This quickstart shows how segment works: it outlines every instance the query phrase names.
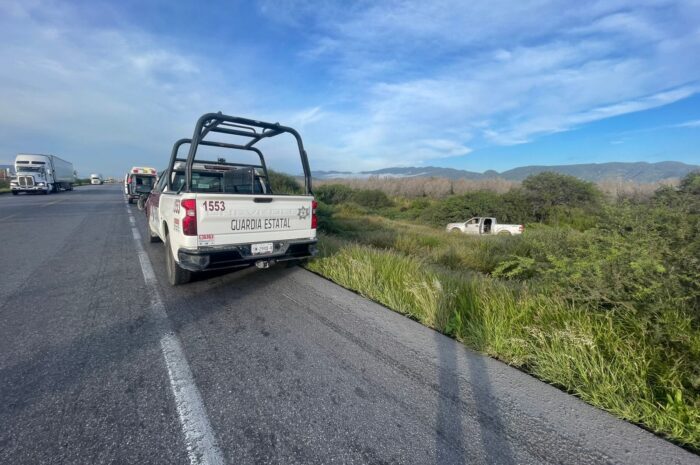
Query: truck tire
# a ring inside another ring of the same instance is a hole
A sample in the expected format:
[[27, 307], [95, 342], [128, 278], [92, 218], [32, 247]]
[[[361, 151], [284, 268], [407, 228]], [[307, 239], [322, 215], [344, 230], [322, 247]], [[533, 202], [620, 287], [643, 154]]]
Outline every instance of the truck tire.
[[452, 228], [450, 231], [450, 233], [461, 233], [462, 231], [458, 228]]
[[188, 283], [191, 279], [191, 272], [180, 267], [175, 260], [171, 249], [169, 237], [168, 235], [165, 239], [166, 259], [166, 268], [168, 281], [171, 285], [175, 286]]
[[502, 231], [498, 233], [498, 235], [505, 236], [509, 236], [512, 234], [508, 231]]
[[16, 191], [12, 191], [12, 195], [17, 195], [20, 194]]
[[133, 202], [131, 198], [129, 196], [127, 200], [128, 202], [128, 204], [132, 204]]

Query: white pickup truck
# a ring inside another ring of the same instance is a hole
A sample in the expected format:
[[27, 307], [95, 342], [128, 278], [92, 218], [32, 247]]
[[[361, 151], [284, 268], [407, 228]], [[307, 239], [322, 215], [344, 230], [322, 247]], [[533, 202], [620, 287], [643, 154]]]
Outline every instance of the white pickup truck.
[[[208, 112], [198, 120], [192, 139], [180, 139], [173, 147], [169, 164], [146, 201], [150, 242], [164, 241], [168, 280], [173, 285], [183, 284], [189, 281], [193, 272], [255, 265], [259, 268], [266, 268], [277, 262], [298, 262], [317, 254], [316, 217], [316, 203], [311, 192], [311, 173], [301, 137], [294, 129], [276, 124]], [[305, 193], [301, 195], [273, 194], [268, 181], [268, 173], [263, 154], [255, 145], [258, 141], [282, 134], [290, 134], [295, 138], [305, 176]], [[196, 158], [200, 146], [207, 146], [256, 154], [261, 163], [255, 165], [227, 162], [222, 157], [215, 160], [203, 160]], [[245, 139], [240, 144], [207, 140], [213, 133], [222, 133]], [[186, 157], [179, 156], [179, 148], [189, 146]]]
[[463, 223], [449, 223], [445, 229], [449, 232], [460, 232], [465, 234], [482, 235], [492, 235], [496, 234], [503, 235], [510, 235], [521, 234], [524, 230], [524, 225], [508, 224], [498, 224], [496, 218], [488, 217], [474, 217]]

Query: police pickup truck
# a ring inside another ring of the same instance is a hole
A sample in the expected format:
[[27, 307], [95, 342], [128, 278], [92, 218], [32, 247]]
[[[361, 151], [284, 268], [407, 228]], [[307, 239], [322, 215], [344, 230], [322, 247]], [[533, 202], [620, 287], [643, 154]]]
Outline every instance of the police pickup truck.
[[[181, 139], [174, 144], [168, 167], [163, 173], [146, 202], [150, 242], [162, 241], [165, 245], [167, 276], [171, 285], [188, 283], [193, 272], [255, 265], [259, 268], [266, 268], [277, 262], [299, 262], [316, 254], [316, 203], [311, 192], [311, 173], [301, 137], [297, 131], [289, 127], [238, 117], [224, 115], [220, 113], [206, 113], [197, 121], [192, 139]], [[284, 134], [291, 135], [296, 142], [304, 173], [304, 195], [285, 195], [272, 192], [264, 155], [256, 145], [260, 141]], [[203, 147], [214, 147], [232, 153], [253, 155], [260, 163], [250, 164], [227, 162], [226, 158], [217, 156], [215, 160], [201, 159], [198, 153]], [[225, 135], [218, 138], [234, 136], [235, 143], [210, 140], [213, 134]]]

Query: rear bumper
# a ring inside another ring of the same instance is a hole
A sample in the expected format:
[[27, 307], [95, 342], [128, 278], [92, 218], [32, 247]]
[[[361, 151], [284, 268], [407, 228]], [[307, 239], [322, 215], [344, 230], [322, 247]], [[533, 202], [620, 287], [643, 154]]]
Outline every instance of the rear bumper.
[[304, 240], [274, 241], [274, 252], [262, 255], [251, 255], [251, 244], [241, 244], [230, 246], [199, 247], [198, 249], [178, 249], [178, 262], [181, 267], [190, 271], [199, 271], [242, 267], [252, 265], [259, 261], [272, 263], [304, 259], [317, 255], [317, 239], [308, 239]]

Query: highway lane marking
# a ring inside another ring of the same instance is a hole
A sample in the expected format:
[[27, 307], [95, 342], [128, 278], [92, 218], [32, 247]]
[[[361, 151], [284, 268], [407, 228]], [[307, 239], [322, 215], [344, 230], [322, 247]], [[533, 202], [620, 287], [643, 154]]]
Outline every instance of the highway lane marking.
[[199, 391], [195, 383], [183, 349], [179, 339], [172, 329], [165, 308], [164, 304], [157, 287], [157, 280], [150, 261], [143, 247], [140, 234], [137, 228], [132, 214], [127, 204], [127, 211], [131, 225], [132, 235], [136, 243], [137, 254], [145, 282], [151, 293], [151, 308], [156, 318], [156, 326], [161, 337], [160, 343], [168, 374], [172, 391], [181, 425], [185, 438], [189, 458], [192, 465], [217, 465], [226, 463], [218, 446]]
[[0, 218], [0, 222], [7, 220], [14, 217], [18, 215], [19, 214], [15, 213], [2, 218]]

